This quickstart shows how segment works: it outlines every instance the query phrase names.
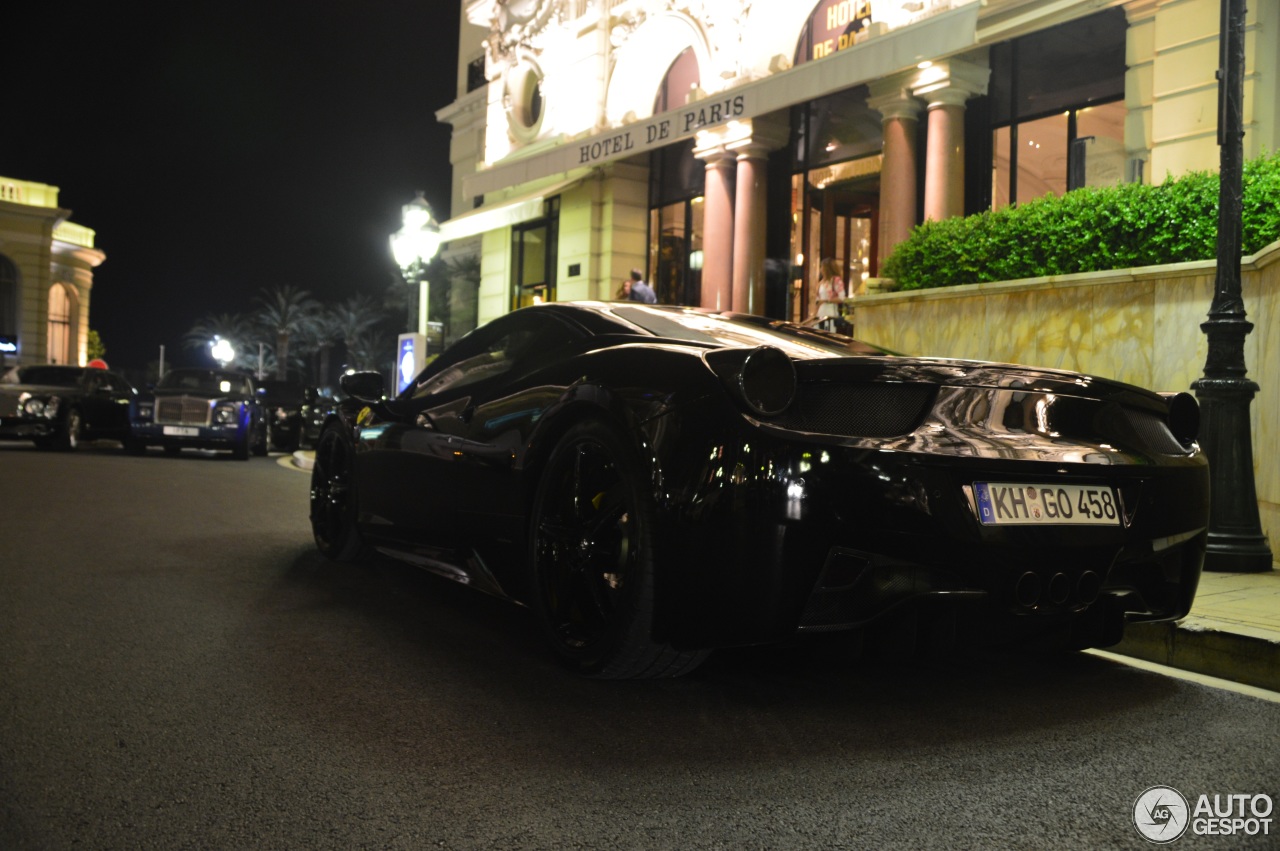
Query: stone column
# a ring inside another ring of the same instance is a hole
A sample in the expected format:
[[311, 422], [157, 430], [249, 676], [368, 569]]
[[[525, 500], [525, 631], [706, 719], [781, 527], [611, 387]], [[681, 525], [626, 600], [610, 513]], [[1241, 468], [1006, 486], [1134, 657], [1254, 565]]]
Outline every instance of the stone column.
[[698, 154], [706, 163], [703, 251], [704, 255], [701, 288], [701, 307], [724, 310], [730, 309], [732, 302], [732, 287], [734, 224], [734, 206], [732, 178], [735, 157], [722, 147]]
[[883, 140], [879, 208], [879, 242], [877, 254], [877, 268], [881, 268], [894, 247], [905, 240], [916, 223], [917, 205], [917, 169], [916, 140], [919, 114], [924, 104], [903, 89], [878, 92], [874, 83], [868, 105], [882, 114]]
[[925, 184], [925, 218], [936, 220], [964, 214], [964, 113], [966, 100], [986, 93], [990, 73], [985, 55], [975, 55], [966, 59], [954, 58], [935, 63], [919, 70], [911, 94], [927, 103], [928, 121]]
[[947, 87], [929, 92], [927, 111], [927, 141], [924, 204], [924, 219], [938, 220], [964, 214], [964, 104], [970, 95], [961, 88]]
[[735, 197], [731, 310], [763, 316], [765, 301], [764, 263], [766, 256], [767, 155], [769, 147], [758, 144], [751, 144], [737, 149], [737, 175]]

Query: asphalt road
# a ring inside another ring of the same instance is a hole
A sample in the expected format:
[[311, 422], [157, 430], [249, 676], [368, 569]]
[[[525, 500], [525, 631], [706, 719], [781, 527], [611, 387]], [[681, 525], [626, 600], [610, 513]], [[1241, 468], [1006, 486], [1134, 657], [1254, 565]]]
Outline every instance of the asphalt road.
[[[244, 462], [194, 454], [136, 457], [98, 447], [68, 455], [0, 446], [0, 849], [472, 849], [1145, 848], [1132, 823], [1134, 802], [1147, 787], [1166, 784], [1185, 794], [1280, 793], [1280, 705], [1084, 655], [1044, 659], [989, 655], [901, 666], [849, 664], [839, 645], [723, 652], [690, 677], [673, 681], [606, 683], [578, 680], [551, 664], [525, 611], [391, 561], [335, 566], [314, 553], [306, 520], [307, 477], [269, 458]], [[1176, 848], [1280, 847], [1275, 828], [1268, 837], [1183, 835]]]

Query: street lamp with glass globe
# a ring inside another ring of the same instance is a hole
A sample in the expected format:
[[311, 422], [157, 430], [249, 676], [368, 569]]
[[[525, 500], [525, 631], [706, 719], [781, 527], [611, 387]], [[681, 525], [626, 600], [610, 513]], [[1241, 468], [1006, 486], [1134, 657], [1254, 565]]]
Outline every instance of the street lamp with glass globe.
[[429, 284], [425, 276], [426, 265], [435, 257], [441, 243], [440, 228], [433, 216], [432, 211], [421, 190], [418, 190], [415, 199], [402, 207], [402, 228], [390, 236], [390, 247], [394, 258], [408, 284], [419, 283], [419, 298], [417, 332], [425, 336], [427, 332]]
[[231, 342], [216, 335], [210, 343], [211, 353], [214, 359], [224, 368], [235, 359], [235, 351]]

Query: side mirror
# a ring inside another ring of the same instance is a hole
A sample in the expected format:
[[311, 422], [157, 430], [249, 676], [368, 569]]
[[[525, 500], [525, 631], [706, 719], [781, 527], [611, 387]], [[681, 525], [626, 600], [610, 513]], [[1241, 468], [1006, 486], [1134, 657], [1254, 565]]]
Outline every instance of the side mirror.
[[349, 395], [363, 402], [370, 403], [380, 401], [385, 393], [385, 381], [381, 373], [370, 371], [363, 371], [344, 374], [339, 381], [341, 387]]

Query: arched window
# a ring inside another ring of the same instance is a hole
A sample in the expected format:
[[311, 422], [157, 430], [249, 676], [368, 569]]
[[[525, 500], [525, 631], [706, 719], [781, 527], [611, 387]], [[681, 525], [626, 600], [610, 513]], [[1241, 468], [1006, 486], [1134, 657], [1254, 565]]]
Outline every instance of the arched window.
[[56, 283], [49, 290], [48, 333], [48, 362], [55, 364], [73, 364], [78, 363], [74, 348], [74, 301], [73, 296], [66, 284]]

